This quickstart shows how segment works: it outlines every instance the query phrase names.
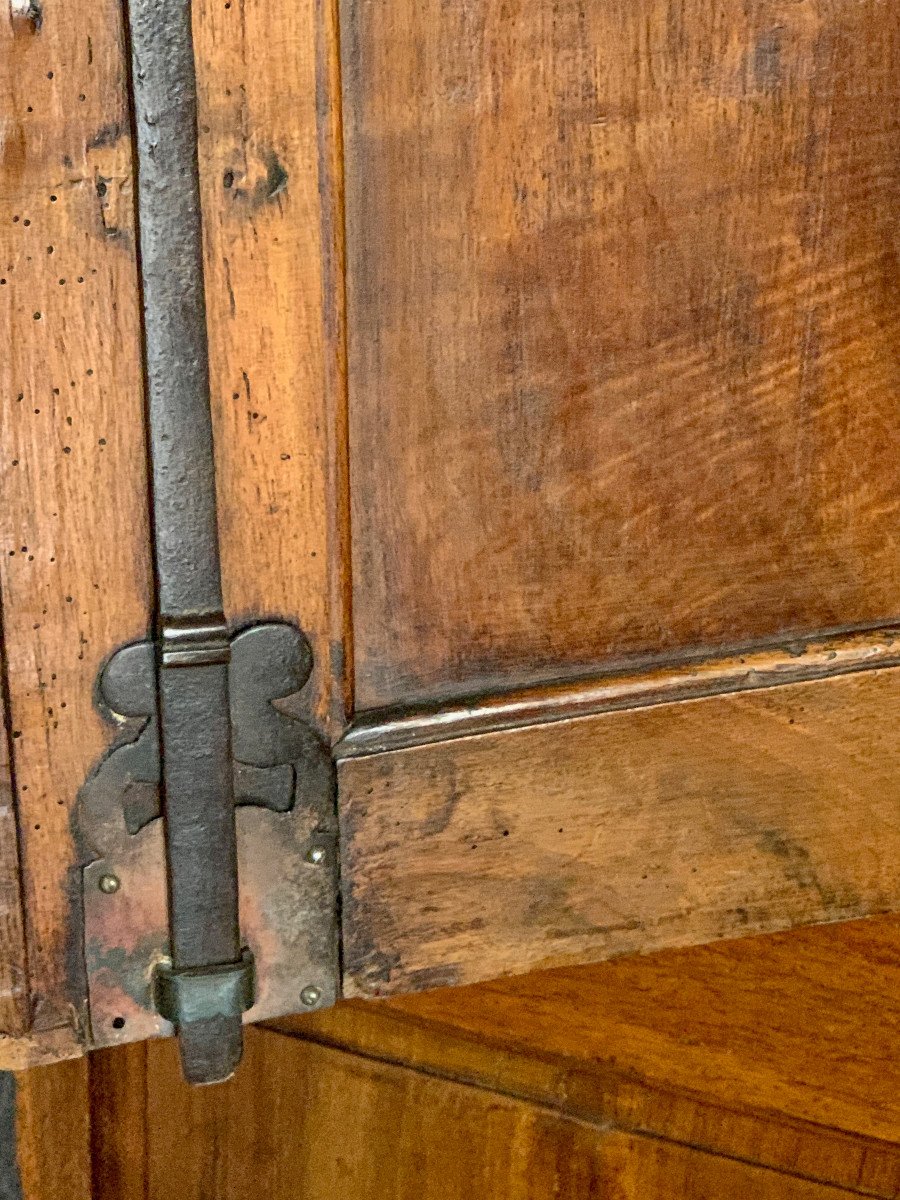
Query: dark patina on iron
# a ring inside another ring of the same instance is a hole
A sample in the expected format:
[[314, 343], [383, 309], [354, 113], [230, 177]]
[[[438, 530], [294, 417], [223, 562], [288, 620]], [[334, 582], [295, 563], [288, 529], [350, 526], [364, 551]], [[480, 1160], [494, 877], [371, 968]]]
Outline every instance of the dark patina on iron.
[[[227, 966], [249, 974], [240, 937], [228, 685], [229, 643], [223, 610], [216, 509], [197, 147], [197, 101], [189, 0], [135, 0], [129, 5], [133, 104], [138, 166], [138, 216], [157, 598], [156, 649], [162, 792], [168, 872], [172, 973], [193, 980], [198, 969]], [[215, 1031], [203, 1020], [177, 1019], [186, 1075], [195, 1076], [197, 1062], [209, 1078], [227, 1077], [241, 1058], [240, 1014], [216, 1020]], [[199, 1006], [187, 1004], [185, 1016]]]
[[[85, 871], [86, 959], [110, 963], [109, 922], [96, 911], [97, 895], [117, 913], [118, 927], [143, 949], [123, 959], [147, 976], [118, 990], [138, 992], [137, 1008], [156, 1004], [160, 1020], [178, 1028], [184, 1072], [192, 1082], [211, 1082], [229, 1076], [242, 1055], [242, 1015], [256, 1004], [258, 965], [240, 925], [235, 793], [275, 812], [290, 813], [297, 801], [297, 760], [314, 762], [313, 775], [331, 777], [315, 734], [284, 731], [289, 722], [269, 702], [303, 685], [312, 667], [308, 644], [298, 629], [272, 624], [250, 628], [231, 640], [223, 612], [216, 505], [197, 146], [197, 101], [189, 0], [131, 0], [129, 7], [133, 107], [138, 163], [138, 216], [156, 596], [154, 641], [123, 648], [107, 663], [98, 687], [108, 713], [144, 721], [137, 738], [116, 748], [82, 789], [80, 828], [93, 860]], [[161, 814], [166, 863], [168, 931], [163, 939], [145, 925], [159, 925], [159, 891], [147, 882], [159, 849], [159, 834], [147, 832]], [[269, 958], [290, 941], [276, 937], [267, 940]], [[89, 977], [92, 1027], [96, 1022], [95, 990]], [[135, 877], [144, 874], [144, 898], [135, 896]], [[111, 1020], [116, 1031], [129, 1023], [121, 1013]]]
[[[197, 1082], [209, 1082], [232, 1021], [266, 1019], [301, 1009], [303, 988], [315, 987], [320, 1008], [338, 999], [337, 841], [334, 766], [330, 750], [308, 720], [286, 714], [275, 702], [302, 693], [312, 671], [312, 654], [303, 632], [288, 623], [270, 622], [248, 626], [231, 638], [228, 691], [231, 725], [231, 776], [236, 815], [242, 961], [238, 964], [207, 964], [173, 973], [174, 939], [170, 932], [156, 689], [159, 669], [153, 642], [125, 645], [110, 658], [97, 679], [97, 707], [120, 734], [80, 790], [76, 826], [83, 860], [82, 893], [91, 1044], [99, 1046], [170, 1034], [175, 1024], [203, 1035], [182, 1048], [187, 1076]], [[201, 867], [218, 872], [221, 867], [208, 853]], [[193, 731], [201, 747], [205, 731], [200, 726]]]

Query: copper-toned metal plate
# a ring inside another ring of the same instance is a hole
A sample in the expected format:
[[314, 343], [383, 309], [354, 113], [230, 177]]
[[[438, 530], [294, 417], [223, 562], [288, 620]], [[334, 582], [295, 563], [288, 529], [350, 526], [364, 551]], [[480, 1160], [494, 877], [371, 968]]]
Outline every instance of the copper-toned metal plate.
[[[338, 998], [338, 939], [336, 901], [336, 841], [321, 811], [298, 806], [286, 814], [250, 806], [237, 809], [241, 929], [245, 945], [254, 953], [257, 987], [255, 1004], [243, 1017], [247, 1023], [331, 1004]], [[100, 1047], [173, 1034], [173, 1028], [154, 1011], [150, 985], [155, 965], [168, 954], [165, 854], [161, 820], [157, 819], [130, 838], [111, 856], [94, 861], [83, 871], [85, 940], [92, 1045]]]

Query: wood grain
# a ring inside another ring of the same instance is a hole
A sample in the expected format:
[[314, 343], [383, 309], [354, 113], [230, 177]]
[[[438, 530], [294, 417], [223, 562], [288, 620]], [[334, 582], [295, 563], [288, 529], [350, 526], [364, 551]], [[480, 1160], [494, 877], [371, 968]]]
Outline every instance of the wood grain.
[[[897, 456], [872, 452], [896, 433], [897, 294], [893, 226], [900, 17], [888, 0], [683, 4], [665, 0], [451, 10], [430, 3], [342, 6], [347, 117], [350, 361], [344, 362], [341, 130], [335, 3], [199, 0], [196, 16], [207, 275], [225, 584], [229, 614], [296, 618], [315, 644], [316, 681], [299, 703], [334, 737], [351, 707], [354, 671], [361, 710], [632, 664], [897, 619]], [[342, 765], [350, 990], [371, 994], [896, 908], [896, 670], [745, 693], [368, 756]], [[74, 794], [108, 739], [91, 707], [93, 677], [107, 652], [146, 631], [150, 588], [131, 167], [120, 8], [56, 8], [0, 28], [3, 172], [0, 181], [0, 314], [12, 348], [0, 371], [4, 394], [0, 566], [30, 979], [13, 1019], [34, 1012], [33, 1036], [0, 1042], [0, 1062], [73, 1052], [83, 1001], [70, 886]], [[0, 948], [0, 990], [25, 961], [14, 922]], [[349, 593], [346, 428], [352, 439], [353, 592]]]
[[807, 1200], [854, 1194], [748, 1164], [715, 1157], [694, 1149], [585, 1123], [556, 1110], [266, 1032], [250, 1031], [247, 1062], [242, 1074], [220, 1088], [191, 1090], [182, 1085], [171, 1043], [148, 1046], [148, 1084], [153, 1118], [147, 1125], [146, 1176], [130, 1191], [112, 1190], [95, 1164], [96, 1200], [162, 1200], [175, 1192], [184, 1200], [228, 1200], [254, 1193], [278, 1200], [313, 1194], [323, 1200], [341, 1200], [348, 1195], [389, 1196], [394, 1200], [541, 1200], [550, 1195], [576, 1200], [609, 1195], [634, 1200], [752, 1195], [760, 1200]]
[[[69, 826], [77, 790], [109, 737], [92, 705], [94, 680], [100, 663], [118, 644], [142, 636], [147, 628], [150, 580], [132, 193], [131, 145], [126, 103], [120, 6], [110, 0], [90, 5], [43, 5], [42, 21], [0, 22], [0, 107], [3, 117], [0, 187], [0, 325], [7, 351], [0, 364], [0, 388], [4, 394], [0, 506], [0, 584], [22, 849], [32, 1007], [37, 1031], [73, 1022], [81, 1009], [77, 933], [67, 879], [76, 858]], [[0, 960], [17, 953], [3, 945]]]
[[21, 890], [18, 833], [11, 767], [7, 705], [2, 667], [2, 653], [0, 653], [0, 1036], [25, 1033], [30, 1025], [30, 1000], [28, 982], [28, 969]]
[[[145, 1186], [147, 1151], [156, 1110], [164, 1108], [168, 1101], [164, 1093], [147, 1094], [147, 1047], [145, 1043], [136, 1043], [123, 1048], [123, 1053], [94, 1052], [84, 1066], [89, 1083], [90, 1119], [90, 1147], [93, 1187], [91, 1200], [146, 1200]], [[179, 1163], [172, 1159], [172, 1195], [181, 1195], [177, 1179]], [[209, 1149], [199, 1141], [194, 1152], [202, 1157]], [[179, 1078], [178, 1087], [183, 1089], [187, 1086]]]
[[[202, 0], [194, 8], [195, 51], [198, 67], [201, 172], [218, 494], [226, 610], [235, 625], [254, 616], [294, 619], [311, 638], [315, 659], [314, 677], [302, 704], [324, 725], [343, 721], [343, 594], [332, 578], [343, 573], [340, 550], [342, 487], [337, 465], [342, 457], [342, 381], [335, 365], [342, 355], [342, 328], [334, 326], [341, 296], [335, 293], [342, 230], [335, 227], [330, 207], [335, 165], [326, 114], [332, 96], [327, 71], [329, 14], [310, 0], [298, 4]], [[323, 131], [317, 122], [317, 100], [323, 106]]]
[[896, 1052], [900, 1015], [900, 921], [884, 917], [546, 972], [466, 988], [446, 989], [379, 1002], [347, 1002], [325, 1012], [278, 1021], [278, 1027], [294, 1034], [555, 1107], [586, 1120], [644, 1132], [893, 1200], [900, 1195], [900, 1065]]
[[896, 538], [900, 457], [872, 450], [897, 438], [899, 314], [896, 251], [900, 11], [890, 0], [729, 0], [716, 4], [663, 0], [450, 6], [431, 0], [342, 4], [346, 147], [350, 415], [357, 708], [429, 701], [566, 676], [629, 659], [879, 623], [900, 612]]
[[90, 1143], [91, 1110], [89, 1102], [87, 1065], [81, 1059], [35, 1069], [17, 1076], [17, 1154], [23, 1200], [93, 1200]]
[[895, 909], [900, 901], [895, 864], [900, 847], [896, 783], [900, 769], [896, 723], [900, 671], [884, 670], [740, 694], [720, 696], [468, 738], [343, 761], [339, 768], [342, 865], [345, 995], [387, 995], [818, 922], [846, 920]]

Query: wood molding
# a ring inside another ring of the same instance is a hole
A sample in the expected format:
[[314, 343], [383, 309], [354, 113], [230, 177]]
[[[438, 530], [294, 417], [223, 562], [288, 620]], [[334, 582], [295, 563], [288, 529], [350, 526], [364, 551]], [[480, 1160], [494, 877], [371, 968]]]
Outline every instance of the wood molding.
[[707, 659], [696, 657], [603, 673], [593, 678], [522, 688], [473, 699], [394, 712], [386, 711], [360, 714], [334, 749], [338, 758], [347, 758], [497, 731], [706, 696], [780, 686], [838, 675], [900, 665], [900, 627], [894, 626], [807, 638]]

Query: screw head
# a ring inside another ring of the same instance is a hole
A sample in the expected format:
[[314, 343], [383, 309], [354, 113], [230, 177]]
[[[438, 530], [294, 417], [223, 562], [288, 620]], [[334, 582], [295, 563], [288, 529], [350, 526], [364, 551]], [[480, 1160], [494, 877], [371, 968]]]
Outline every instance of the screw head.
[[307, 862], [317, 865], [321, 864], [326, 859], [326, 852], [324, 848], [320, 846], [314, 846], [307, 852], [306, 857]]
[[98, 884], [99, 890], [103, 893], [108, 895], [115, 894], [120, 889], [121, 883], [119, 878], [113, 874], [105, 874], [100, 877]]
[[308, 985], [300, 992], [300, 998], [302, 1003], [305, 1007], [312, 1008], [316, 1006], [321, 999], [321, 990], [317, 987], [313, 985]]

